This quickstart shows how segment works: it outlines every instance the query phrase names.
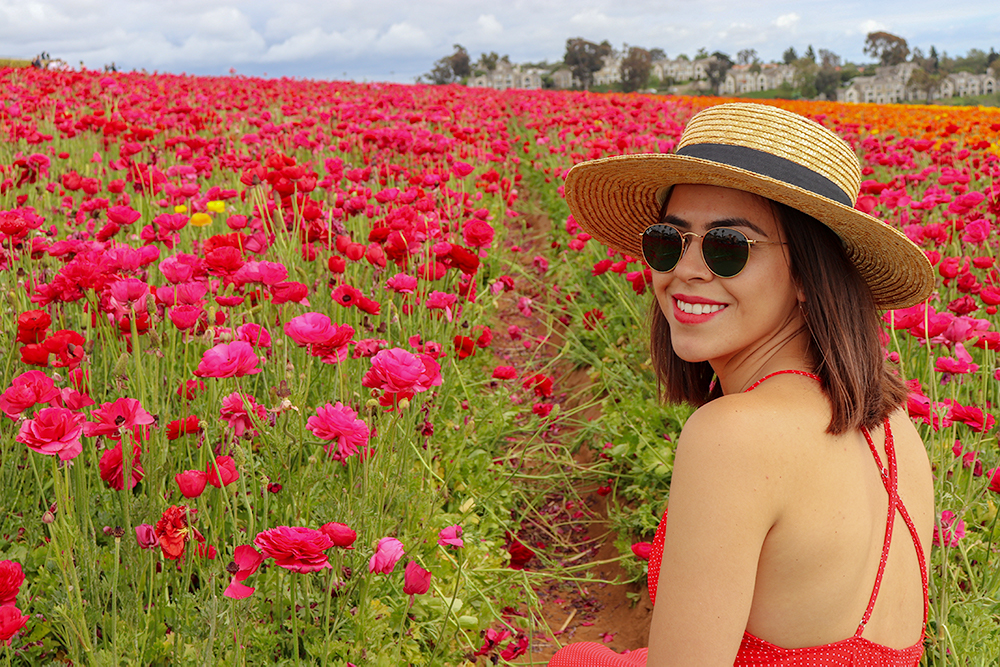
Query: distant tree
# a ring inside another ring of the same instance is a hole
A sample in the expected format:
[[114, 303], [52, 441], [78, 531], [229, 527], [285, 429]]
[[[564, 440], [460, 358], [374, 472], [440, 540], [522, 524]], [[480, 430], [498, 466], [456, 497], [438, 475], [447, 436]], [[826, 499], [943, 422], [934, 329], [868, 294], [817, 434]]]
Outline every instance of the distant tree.
[[810, 99], [815, 98], [819, 92], [816, 85], [816, 78], [820, 67], [812, 60], [806, 57], [801, 57], [792, 64], [795, 69], [794, 83], [799, 92], [800, 96]]
[[820, 49], [818, 53], [819, 54], [820, 64], [821, 68], [836, 69], [840, 67], [841, 63], [841, 58], [838, 54], [826, 49]]
[[934, 93], [938, 90], [942, 77], [940, 74], [934, 74], [921, 67], [916, 69], [912, 72], [911, 76], [907, 83], [907, 86], [916, 88], [924, 92], [928, 101], [932, 99]]
[[905, 39], [890, 33], [880, 31], [868, 33], [864, 48], [864, 53], [879, 60], [881, 65], [897, 65], [905, 62], [909, 54], [909, 49]]
[[625, 56], [620, 64], [620, 72], [623, 92], [634, 92], [646, 86], [652, 66], [652, 59], [650, 51], [640, 47], [624, 45]]
[[783, 54], [783, 62], [789, 65], [795, 62], [799, 58], [794, 48], [790, 46]]
[[709, 54], [706, 48], [702, 47], [699, 48], [694, 57], [695, 60], [704, 59], [709, 57]]
[[758, 61], [758, 55], [755, 49], [749, 48], [741, 49], [737, 54], [737, 63], [743, 65], [747, 65]]
[[589, 89], [593, 79], [594, 72], [600, 70], [606, 57], [612, 53], [612, 48], [609, 42], [605, 41], [599, 44], [594, 43], [581, 38], [572, 38], [567, 40], [564, 61], [565, 65], [570, 68], [574, 75], [583, 85], [585, 89]]
[[932, 66], [927, 70], [932, 73], [937, 73], [939, 68], [939, 55], [935, 47], [932, 45], [930, 48], [928, 55], [928, 60], [932, 62]]
[[812, 45], [810, 44], [805, 52], [803, 57], [815, 63], [816, 59], [816, 55]]
[[749, 70], [752, 73], [756, 74], [760, 73], [762, 69], [760, 61], [756, 60], [750, 65]]
[[482, 53], [478, 62], [478, 67], [489, 72], [495, 71], [499, 56], [494, 50], [488, 54]]
[[650, 56], [653, 61], [662, 60], [666, 60], [667, 56], [665, 52], [662, 48], [657, 47], [649, 50]]
[[953, 71], [962, 71], [979, 74], [985, 73], [989, 64], [988, 58], [988, 54], [980, 49], [971, 48], [965, 57], [956, 58]]
[[718, 94], [728, 71], [733, 65], [731, 58], [726, 54], [717, 50], [711, 56], [712, 59], [705, 65], [706, 75], [709, 80], [713, 93]]
[[840, 75], [836, 70], [831, 68], [821, 67], [816, 74], [814, 81], [814, 86], [818, 93], [824, 95], [826, 99], [832, 101], [836, 100], [837, 95], [837, 91], [840, 85]]
[[677, 60], [689, 61], [691, 60], [689, 56], [683, 53], [682, 53], [677, 56]]
[[854, 63], [848, 62], [841, 67], [839, 74], [841, 83], [845, 83], [862, 74]]
[[992, 46], [988, 55], [987, 53], [987, 67], [993, 67], [999, 58], [1000, 60], [1000, 54], [995, 51]]
[[466, 49], [461, 44], [453, 44], [455, 51], [449, 58], [452, 71], [454, 78], [458, 80], [468, 77], [472, 74], [470, 57]]
[[431, 72], [419, 78], [425, 78], [434, 84], [441, 85], [455, 82], [471, 75], [471, 63], [466, 49], [459, 44], [452, 45], [455, 50], [451, 55], [443, 57], [435, 62]]

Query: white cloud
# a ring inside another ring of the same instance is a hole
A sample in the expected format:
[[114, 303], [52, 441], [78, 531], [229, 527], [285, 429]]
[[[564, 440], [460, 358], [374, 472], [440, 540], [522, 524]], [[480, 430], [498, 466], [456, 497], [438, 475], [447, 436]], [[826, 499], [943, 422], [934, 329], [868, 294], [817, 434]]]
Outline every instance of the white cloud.
[[405, 22], [393, 24], [386, 33], [379, 38], [375, 45], [379, 53], [404, 53], [414, 51], [424, 51], [432, 46], [432, 41], [422, 28]]
[[859, 31], [864, 34], [867, 34], [871, 32], [886, 31], [888, 27], [883, 23], [873, 19], [869, 19], [860, 23], [859, 27]]
[[477, 24], [482, 34], [487, 37], [495, 37], [503, 33], [504, 27], [496, 18], [494, 14], [487, 14], [485, 15], [480, 15], [477, 20]]
[[792, 12], [793, 13], [784, 14], [780, 16], [775, 20], [774, 25], [783, 29], [791, 29], [797, 26], [800, 20], [799, 14]]

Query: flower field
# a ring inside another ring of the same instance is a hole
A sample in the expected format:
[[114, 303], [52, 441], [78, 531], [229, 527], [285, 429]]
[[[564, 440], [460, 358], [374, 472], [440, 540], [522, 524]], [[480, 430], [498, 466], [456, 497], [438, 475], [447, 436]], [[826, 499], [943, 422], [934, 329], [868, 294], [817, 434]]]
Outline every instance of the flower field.
[[[575, 528], [545, 510], [558, 497], [574, 519], [586, 519], [587, 494], [608, 496], [624, 565], [643, 578], [642, 549], [665, 505], [674, 438], [688, 409], [658, 405], [645, 347], [648, 273], [634, 258], [610, 255], [577, 229], [560, 194], [563, 175], [574, 162], [613, 154], [672, 150], [689, 115], [719, 98], [676, 98], [254, 79], [0, 69], [0, 337], [0, 650], [8, 664], [194, 664], [451, 665], [529, 660], [535, 643], [560, 641], [541, 619], [532, 587], [553, 576], [576, 579], [587, 561], [557, 546]], [[1000, 577], [996, 525], [1000, 480], [995, 408], [1000, 402], [1000, 268], [996, 264], [1000, 184], [1000, 110], [784, 102], [789, 109], [818, 119], [856, 146], [866, 174], [858, 206], [896, 225], [926, 250], [941, 278], [935, 296], [925, 305], [886, 314], [886, 355], [911, 384], [910, 415], [919, 422], [935, 469], [939, 517], [933, 553], [927, 664], [995, 664], [1000, 655]], [[586, 387], [567, 397], [563, 382], [572, 370], [586, 373]], [[581, 446], [595, 455], [572, 459]]]

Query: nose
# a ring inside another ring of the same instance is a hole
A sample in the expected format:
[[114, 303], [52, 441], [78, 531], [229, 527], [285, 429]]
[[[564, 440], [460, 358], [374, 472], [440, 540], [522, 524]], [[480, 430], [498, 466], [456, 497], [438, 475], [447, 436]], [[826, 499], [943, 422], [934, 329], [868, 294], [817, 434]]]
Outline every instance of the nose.
[[711, 280], [714, 276], [705, 263], [702, 252], [702, 236], [689, 232], [683, 235], [684, 243], [681, 256], [673, 272], [676, 277], [682, 280]]

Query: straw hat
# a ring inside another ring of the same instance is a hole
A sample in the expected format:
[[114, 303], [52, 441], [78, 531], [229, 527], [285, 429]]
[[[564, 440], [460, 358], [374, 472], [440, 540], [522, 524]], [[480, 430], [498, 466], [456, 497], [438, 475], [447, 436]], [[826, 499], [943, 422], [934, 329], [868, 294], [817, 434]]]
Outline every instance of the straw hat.
[[692, 118], [683, 133], [675, 154], [638, 154], [604, 158], [575, 165], [566, 177], [565, 198], [576, 221], [598, 241], [635, 258], [641, 257], [641, 232], [658, 221], [659, 209], [673, 184], [707, 184], [750, 192], [802, 211], [834, 230], [844, 242], [847, 254], [871, 289], [876, 305], [886, 309], [906, 307], [924, 300], [934, 288], [934, 274], [924, 252], [901, 233], [876, 218], [854, 209], [862, 179], [857, 157], [847, 143], [822, 125], [783, 109], [761, 104], [733, 103], [706, 108]]

